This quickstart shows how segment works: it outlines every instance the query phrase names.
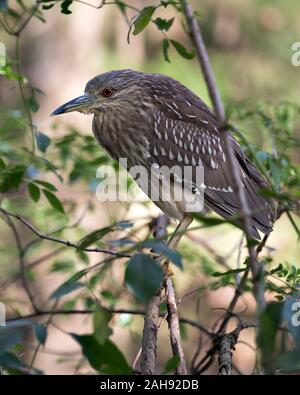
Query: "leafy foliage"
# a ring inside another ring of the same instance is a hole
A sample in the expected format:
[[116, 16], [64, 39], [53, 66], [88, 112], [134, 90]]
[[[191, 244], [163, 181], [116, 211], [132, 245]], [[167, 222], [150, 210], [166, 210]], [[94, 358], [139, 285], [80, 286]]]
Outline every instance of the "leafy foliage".
[[136, 297], [140, 301], [147, 304], [155, 292], [159, 290], [162, 284], [163, 278], [163, 272], [161, 266], [157, 263], [151, 258], [147, 255], [143, 254], [137, 254], [129, 260], [126, 270], [125, 277], [125, 282], [130, 290]]
[[147, 6], [149, 7], [145, 7], [138, 15], [134, 22], [133, 21], [134, 27], [133, 34], [136, 35], [137, 35], [142, 32], [149, 23], [156, 9], [156, 7], [152, 6]]
[[[2, 110], [0, 120], [0, 186], [3, 226], [9, 226], [17, 242], [3, 249], [3, 257], [8, 261], [9, 271], [1, 267], [0, 278], [8, 277], [8, 282], [19, 279], [30, 288], [37, 279], [34, 268], [49, 255], [47, 274], [50, 282], [58, 273], [61, 285], [56, 284], [45, 305], [49, 306], [49, 320], [40, 322], [18, 320], [0, 329], [0, 365], [10, 374], [28, 372], [28, 367], [21, 356], [26, 352], [25, 334], [35, 335], [36, 343], [42, 347], [46, 344], [51, 311], [58, 305], [64, 312], [82, 308], [91, 318], [92, 333], [81, 335], [70, 333], [71, 337], [81, 346], [82, 354], [91, 367], [99, 374], [132, 374], [132, 370], [122, 352], [112, 340], [113, 330], [119, 325], [136, 338], [133, 313], [124, 313], [117, 317], [113, 312], [121, 304], [134, 308], [141, 303], [146, 305], [163, 284], [164, 274], [161, 265], [148, 254], [151, 249], [183, 271], [182, 277], [191, 272], [195, 279], [201, 274], [204, 279], [196, 294], [209, 290], [239, 286], [248, 264], [247, 257], [239, 267], [228, 265], [227, 259], [213, 254], [209, 247], [209, 258], [198, 245], [195, 253], [190, 243], [181, 248], [181, 254], [169, 249], [163, 241], [151, 239], [147, 226], [143, 226], [143, 236], [132, 221], [112, 217], [106, 226], [98, 226], [91, 232], [83, 222], [84, 217], [102, 216], [93, 196], [100, 182], [96, 175], [97, 167], [104, 165], [117, 166], [98, 146], [93, 136], [84, 133], [72, 125], [53, 123], [53, 130], [41, 130], [32, 123], [32, 114], [38, 111], [41, 91], [30, 83], [20, 68], [21, 60], [18, 56], [1, 69], [5, 79], [15, 84], [22, 106], [17, 110]], [[296, 217], [299, 213], [299, 191], [300, 177], [297, 151], [300, 145], [295, 133], [299, 129], [300, 107], [291, 103], [262, 102], [233, 103], [228, 109], [228, 127], [238, 140], [247, 156], [255, 163], [272, 186], [272, 190], [260, 192], [279, 201], [279, 214], [285, 215], [299, 238], [300, 235]], [[295, 262], [278, 262], [273, 251], [268, 250], [257, 258], [264, 271], [265, 287], [271, 301], [260, 313], [257, 334], [257, 343], [265, 370], [272, 373], [277, 369], [286, 372], [293, 372], [300, 369], [299, 304], [300, 269]], [[128, 34], [139, 35], [151, 25], [160, 32], [163, 59], [169, 63], [171, 50], [186, 60], [193, 60], [196, 51], [187, 48], [173, 36], [175, 15], [167, 19], [159, 12], [168, 6], [180, 17], [183, 8], [178, 1], [161, 1], [138, 10], [128, 6], [127, 2], [117, 1], [116, 5], [128, 22], [132, 16]], [[73, 0], [43, 0], [35, 7], [20, 0], [11, 6], [6, 0], [0, 0], [1, 23], [13, 40], [20, 37], [26, 18], [36, 18], [45, 23], [44, 15], [56, 5], [63, 15], [72, 15]], [[217, 217], [196, 214], [197, 228], [227, 229], [236, 223], [237, 217], [226, 221]], [[5, 211], [26, 218], [33, 227], [54, 240], [46, 242], [23, 223], [29, 235], [19, 231], [17, 218], [7, 215]], [[170, 357], [162, 370], [165, 375], [174, 372], [180, 363], [177, 357]], [[91, 255], [87, 249], [93, 245], [109, 248], [114, 254]], [[84, 212], [77, 216], [82, 207], [75, 195], [74, 190], [82, 192], [83, 200], [88, 203]], [[22, 315], [24, 306], [15, 301], [8, 306], [13, 313]], [[10, 260], [23, 264], [21, 273], [12, 271]], [[253, 290], [253, 282], [248, 278], [242, 291], [244, 294]], [[166, 304], [162, 303], [161, 312], [166, 312]], [[40, 374], [38, 370], [32, 368], [31, 373]], [[70, 250], [71, 240], [79, 240], [77, 245], [74, 241]], [[285, 350], [278, 346], [285, 343]], [[123, 208], [129, 209], [127, 202]]]
[[83, 354], [88, 360], [91, 366], [97, 371], [101, 373], [106, 374], [118, 375], [123, 374], [127, 375], [132, 373], [132, 371], [123, 355], [113, 342], [106, 340], [102, 345], [98, 342], [94, 335], [78, 335], [72, 334], [73, 337], [81, 346]]

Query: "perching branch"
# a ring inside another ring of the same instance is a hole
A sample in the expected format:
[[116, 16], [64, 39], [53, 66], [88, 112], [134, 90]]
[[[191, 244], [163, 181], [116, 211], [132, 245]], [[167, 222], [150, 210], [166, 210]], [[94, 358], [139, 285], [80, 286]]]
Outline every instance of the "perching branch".
[[231, 334], [227, 334], [222, 337], [222, 338], [220, 342], [219, 351], [219, 375], [231, 375], [232, 373], [232, 351], [231, 351], [234, 346], [235, 342], [233, 337]]
[[[170, 334], [171, 348], [172, 346], [173, 356], [179, 358], [179, 363], [176, 372], [179, 375], [187, 375], [187, 370], [182, 344], [180, 332], [177, 305], [176, 299], [175, 292], [172, 281], [170, 277], [166, 275], [165, 278], [166, 300], [167, 310], [168, 311], [167, 318]], [[162, 215], [157, 218], [153, 224], [153, 233], [156, 238], [161, 239], [166, 238], [167, 234], [167, 230], [168, 220], [165, 215]]]
[[175, 296], [175, 292], [173, 286], [172, 281], [169, 276], [166, 280], [166, 287], [167, 293], [166, 298], [167, 312], [168, 310], [167, 320], [169, 325], [171, 345], [172, 346], [173, 356], [179, 356], [179, 363], [175, 372], [179, 375], [187, 375], [187, 370], [182, 344], [180, 333], [178, 312], [177, 309], [177, 305]]
[[[161, 299], [161, 289], [151, 300], [147, 306], [143, 335], [141, 359], [141, 374], [154, 374], [155, 370], [156, 350], [159, 312], [159, 308]], [[171, 279], [166, 274], [165, 278], [166, 298], [167, 311], [168, 309], [167, 320], [169, 325], [171, 345], [173, 353], [173, 356], [179, 357], [179, 364], [176, 370], [177, 374], [182, 375], [187, 374], [187, 370], [182, 345], [179, 327], [179, 320], [178, 316], [177, 305], [174, 288]], [[161, 215], [152, 221], [151, 226], [152, 233], [157, 239], [162, 240], [166, 238], [167, 232], [168, 219], [165, 215]]]
[[[142, 341], [141, 364], [141, 375], [151, 375], [155, 374], [155, 369], [156, 355], [158, 323], [159, 313], [159, 309], [161, 298], [161, 289], [153, 297], [150, 301], [146, 309], [146, 312], [144, 320], [143, 336]], [[163, 239], [166, 235], [166, 230], [167, 224], [165, 216], [161, 216], [151, 222], [150, 226], [155, 238]]]
[[144, 320], [144, 324], [142, 344], [141, 361], [141, 375], [151, 375], [155, 374], [156, 353], [157, 341], [157, 326], [159, 315], [159, 309], [161, 297], [161, 291], [158, 292], [150, 301], [147, 307], [145, 316]]

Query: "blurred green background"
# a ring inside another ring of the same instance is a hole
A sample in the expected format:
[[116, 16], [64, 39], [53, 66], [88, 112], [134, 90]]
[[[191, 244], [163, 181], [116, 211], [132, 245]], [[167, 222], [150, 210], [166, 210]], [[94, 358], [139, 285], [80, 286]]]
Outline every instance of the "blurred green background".
[[[91, 135], [91, 116], [74, 113], [61, 116], [55, 129], [50, 114], [57, 106], [82, 93], [86, 82], [95, 75], [113, 69], [131, 68], [143, 71], [163, 73], [175, 78], [195, 92], [206, 102], [211, 103], [196, 59], [189, 61], [179, 56], [174, 49], [170, 49], [170, 64], [164, 60], [161, 47], [162, 35], [151, 23], [143, 33], [127, 41], [128, 25], [120, 10], [114, 4], [108, 4], [99, 10], [75, 1], [70, 7], [71, 15], [61, 15], [59, 4], [43, 12], [45, 23], [35, 18], [29, 23], [21, 37], [21, 61], [22, 71], [32, 86], [38, 88], [35, 94], [40, 107], [33, 114], [33, 121], [37, 129], [50, 137], [61, 137], [65, 132], [64, 122], [79, 129], [84, 136]], [[296, 0], [200, 0], [191, 2], [199, 12], [199, 19], [222, 97], [227, 107], [245, 101], [252, 103], [263, 100], [275, 103], [290, 101], [299, 104], [299, 86], [300, 68], [292, 65], [292, 44], [300, 39], [300, 2]], [[192, 232], [191, 240], [185, 239], [181, 246], [186, 268], [183, 274], [176, 271], [175, 280], [179, 297], [194, 288], [205, 284], [204, 270], [210, 265], [211, 254], [207, 252], [207, 243], [215, 249], [216, 253], [225, 257], [229, 264], [235, 267], [238, 253], [230, 253], [240, 241], [240, 230], [232, 229], [224, 234], [223, 228], [212, 229]], [[130, 210], [122, 208], [117, 204], [99, 204], [93, 194], [92, 201], [95, 210], [88, 215], [80, 231], [67, 231], [63, 236], [77, 238], [116, 219], [140, 217], [158, 212], [153, 208], [146, 212], [136, 206]], [[273, 254], [274, 265], [285, 260], [299, 266], [299, 252], [296, 235], [287, 219], [284, 215], [278, 222], [270, 239], [270, 247], [266, 254]], [[184, 316], [196, 316], [209, 325], [219, 316], [214, 308], [225, 307], [233, 294], [232, 288], [227, 287], [218, 291], [205, 293], [205, 299], [197, 294], [192, 302], [183, 303], [181, 310]], [[67, 365], [57, 365], [57, 355], [41, 353], [38, 358], [38, 365], [48, 373], [73, 372], [78, 351], [75, 344], [61, 331], [56, 331], [46, 345], [51, 349], [63, 349], [65, 353], [61, 358]], [[40, 230], [45, 232], [65, 222], [60, 215], [41, 205], [35, 206], [22, 189], [17, 192], [11, 192], [9, 196], [19, 211], [33, 221]], [[131, 362], [137, 350], [142, 326], [142, 318], [122, 315], [114, 320], [115, 330], [114, 339]], [[27, 275], [37, 296], [45, 303], [50, 292], [66, 278], [53, 270], [49, 274], [50, 260]], [[17, 251], [9, 230], [2, 222], [0, 228], [2, 240], [0, 274], [3, 283], [18, 271]], [[0, 77], [0, 104], [3, 123], [5, 111], [9, 111], [17, 117], [23, 109], [16, 81]], [[70, 185], [56, 183], [61, 200], [72, 198], [77, 205], [76, 216], [84, 208], [92, 193], [85, 183]], [[102, 296], [106, 295], [109, 304], [109, 291], [117, 289], [113, 303], [129, 304], [133, 302], [128, 295], [124, 297], [119, 286], [123, 280], [123, 269], [115, 263], [110, 269], [110, 276], [101, 288]], [[1, 298], [6, 301], [12, 301], [10, 312], [27, 311], [26, 300], [17, 282], [11, 286], [3, 288]], [[254, 362], [254, 352], [242, 343], [237, 345], [236, 361], [244, 373], [252, 371]], [[68, 331], [85, 332], [90, 326], [90, 320], [76, 317], [67, 321], [62, 319], [56, 324]], [[180, 21], [178, 17], [167, 34], [169, 38], [176, 39], [191, 50], [191, 45]], [[0, 41], [6, 44], [8, 62], [15, 68], [15, 39], [0, 29]], [[252, 123], [246, 133], [247, 138], [252, 142], [270, 149], [263, 139], [262, 132]], [[198, 340], [198, 332], [192, 331], [186, 337], [185, 348], [189, 361], [192, 356], [194, 342]], [[16, 146], [25, 141], [19, 131], [25, 126], [17, 123], [9, 129], [17, 134], [8, 137]], [[166, 349], [165, 340], [167, 333], [164, 327], [158, 349], [159, 362], [165, 360]], [[253, 301], [250, 295], [239, 306], [240, 310], [248, 307], [247, 315], [252, 316], [254, 309]], [[160, 18], [171, 18], [177, 13], [169, 7], [158, 11]], [[75, 261], [78, 269], [82, 263], [75, 254], [68, 252], [63, 255], [65, 260]], [[134, 7], [142, 8], [153, 1], [126, 1]], [[244, 340], [253, 344], [253, 330], [245, 331]], [[38, 253], [51, 252], [51, 246], [39, 248]], [[291, 154], [299, 165], [299, 153], [297, 149]], [[33, 236], [23, 229], [23, 236], [27, 241]], [[76, 140], [73, 148], [80, 152], [81, 143]], [[294, 130], [295, 136], [300, 136], [299, 124]], [[52, 161], [51, 151], [42, 155]], [[63, 177], [67, 178], [70, 169], [66, 167]], [[12, 1], [10, 6], [18, 8], [18, 3]], [[7, 136], [0, 136], [2, 145]], [[90, 4], [97, 5], [98, 1], [90, 0]], [[33, 262], [37, 250], [31, 256]], [[69, 302], [69, 308], [77, 304]], [[129, 18], [135, 13], [128, 11]], [[54, 177], [48, 179], [55, 183]]]

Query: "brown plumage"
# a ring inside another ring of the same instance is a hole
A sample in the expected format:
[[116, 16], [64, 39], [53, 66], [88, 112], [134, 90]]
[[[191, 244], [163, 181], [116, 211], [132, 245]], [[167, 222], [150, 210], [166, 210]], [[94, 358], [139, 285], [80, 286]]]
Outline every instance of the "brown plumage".
[[[56, 115], [65, 112], [77, 110], [86, 113], [94, 113], [93, 126], [94, 133], [99, 142], [114, 159], [128, 158], [128, 166], [143, 165], [149, 172], [154, 165], [158, 172], [162, 165], [184, 170], [184, 166], [191, 166], [194, 171], [199, 165], [204, 167], [204, 185], [198, 185], [193, 173], [189, 183], [196, 199], [204, 192], [204, 208], [213, 210], [224, 218], [238, 215], [240, 210], [237, 193], [234, 189], [234, 183], [226, 153], [225, 145], [222, 133], [218, 129], [215, 115], [201, 99], [177, 81], [166, 76], [157, 74], [147, 74], [129, 70], [120, 70], [102, 74], [89, 81], [85, 90], [85, 95], [61, 106], [52, 114]], [[245, 155], [234, 138], [230, 136], [239, 167], [249, 207], [252, 213], [252, 235], [259, 238], [258, 229], [266, 234], [270, 232], [276, 216], [276, 206], [274, 201], [261, 197], [258, 190], [269, 187], [267, 181]], [[185, 214], [185, 205], [170, 201], [159, 201], [154, 202], [170, 217], [181, 219]], [[182, 188], [182, 172], [172, 178], [173, 184]], [[142, 189], [147, 189], [143, 182], [138, 182]], [[147, 187], [154, 187], [148, 183]]]

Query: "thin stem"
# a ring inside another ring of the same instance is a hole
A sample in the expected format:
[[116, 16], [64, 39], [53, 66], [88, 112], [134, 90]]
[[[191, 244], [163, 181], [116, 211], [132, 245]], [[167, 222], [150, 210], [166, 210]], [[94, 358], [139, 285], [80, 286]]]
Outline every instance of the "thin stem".
[[223, 134], [229, 163], [233, 176], [236, 191], [237, 191], [241, 214], [243, 221], [243, 229], [246, 236], [247, 244], [249, 255], [249, 264], [253, 279], [253, 290], [257, 305], [258, 311], [262, 310], [265, 305], [263, 277], [262, 269], [257, 262], [257, 256], [252, 242], [251, 231], [251, 212], [249, 208], [244, 188], [241, 180], [241, 176], [238, 164], [234, 152], [230, 135], [225, 128], [226, 120], [225, 111], [217, 85], [213, 71], [204, 42], [200, 28], [196, 20], [191, 6], [187, 0], [182, 0], [184, 12], [192, 41], [195, 47], [196, 51], [213, 105], [219, 123], [219, 127]]
[[24, 254], [23, 248], [20, 236], [18, 231], [15, 225], [11, 219], [8, 215], [4, 213], [5, 218], [8, 225], [11, 229], [15, 239], [17, 248], [18, 250], [19, 257], [20, 275], [23, 287], [34, 310], [34, 311], [38, 312], [38, 309], [35, 303], [33, 295], [29, 286], [27, 282], [26, 275], [25, 267]]
[[115, 251], [109, 249], [97, 248], [82, 248], [77, 244], [73, 243], [69, 241], [49, 236], [40, 232], [30, 223], [19, 215], [11, 213], [7, 211], [0, 207], [0, 211], [5, 214], [9, 216], [17, 219], [33, 232], [36, 235], [40, 238], [43, 239], [65, 245], [72, 248], [87, 252], [99, 252], [111, 255], [118, 257], [125, 257], [130, 258], [131, 256], [130, 254], [124, 253], [119, 253]]
[[34, 126], [33, 124], [31, 112], [27, 105], [26, 100], [25, 88], [22, 75], [21, 72], [21, 67], [20, 46], [20, 36], [19, 32], [16, 36], [16, 68], [18, 76], [18, 84], [23, 104], [26, 116], [27, 116], [29, 127], [30, 125], [31, 137], [32, 141], [31, 142], [31, 153], [34, 154], [35, 152], [35, 143]]
[[[33, 313], [19, 317], [11, 317], [6, 320], [7, 323], [15, 321], [25, 320], [29, 320], [35, 318], [47, 315], [92, 315], [95, 311], [91, 309], [81, 310], [57, 310], [40, 310], [34, 313]], [[203, 325], [196, 321], [183, 317], [179, 317], [180, 322], [194, 327], [205, 333], [205, 334], [213, 338], [214, 333], [211, 329]], [[103, 309], [113, 314], [125, 314], [140, 315], [144, 316], [146, 313], [146, 311], [137, 309], [115, 308], [115, 309], [102, 306]], [[165, 317], [165, 313], [159, 313], [159, 317]]]

